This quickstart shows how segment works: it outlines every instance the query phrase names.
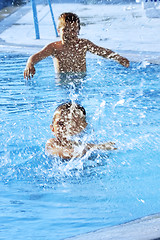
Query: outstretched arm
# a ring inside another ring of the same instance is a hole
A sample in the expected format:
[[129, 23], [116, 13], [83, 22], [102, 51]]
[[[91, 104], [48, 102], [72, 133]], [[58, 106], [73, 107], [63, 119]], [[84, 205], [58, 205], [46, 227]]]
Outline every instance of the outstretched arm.
[[48, 45], [47, 46], [37, 53], [29, 57], [28, 61], [27, 62], [26, 67], [24, 71], [24, 78], [27, 78], [27, 80], [31, 78], [35, 73], [36, 72], [35, 69], [34, 65], [38, 63], [40, 61], [49, 56], [53, 54], [53, 45], [52, 43]]
[[116, 144], [112, 142], [105, 142], [107, 143], [93, 144], [87, 144], [86, 147], [87, 150], [93, 149], [91, 150], [116, 150], [117, 149], [114, 145]]
[[87, 42], [88, 51], [92, 53], [103, 57], [106, 58], [115, 60], [125, 67], [129, 67], [129, 60], [126, 58], [121, 56], [113, 51], [109, 49], [104, 48], [96, 45], [90, 41], [88, 39]]
[[114, 150], [118, 149], [114, 147], [115, 143], [111, 142], [109, 142], [98, 144], [90, 144], [92, 143], [87, 144], [81, 148], [78, 148], [78, 150], [76, 145], [75, 148], [73, 148], [58, 146], [54, 141], [54, 139], [49, 139], [46, 144], [45, 148], [45, 152], [47, 154], [45, 155], [52, 156], [56, 155], [65, 159], [68, 159], [81, 157], [87, 153], [87, 151], [92, 150]]

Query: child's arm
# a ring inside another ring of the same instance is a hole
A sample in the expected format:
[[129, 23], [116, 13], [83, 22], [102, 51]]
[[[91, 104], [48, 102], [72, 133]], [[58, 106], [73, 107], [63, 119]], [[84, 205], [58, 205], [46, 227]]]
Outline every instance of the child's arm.
[[24, 78], [27, 78], [27, 80], [31, 78], [31, 77], [32, 75], [32, 78], [36, 71], [35, 70], [35, 69], [34, 65], [38, 63], [40, 61], [49, 56], [53, 54], [53, 49], [54, 51], [53, 44], [54, 43], [52, 43], [48, 45], [42, 49], [42, 50], [35, 54], [29, 57], [28, 61], [27, 62], [26, 67], [24, 71]]
[[111, 142], [105, 142], [107, 143], [93, 144], [90, 143], [86, 145], [86, 149], [88, 150], [92, 149], [93, 150], [114, 150], [118, 149], [114, 147], [115, 143]]
[[65, 147], [57, 146], [57, 145], [54, 141], [54, 139], [49, 139], [47, 142], [45, 147], [45, 151], [46, 155], [53, 156], [55, 155], [63, 158], [66, 159], [76, 158], [81, 157], [86, 154], [87, 151], [90, 150], [115, 150], [118, 149], [114, 147], [115, 143], [111, 142], [109, 142], [98, 144], [90, 144], [92, 143], [87, 144], [80, 149], [69, 148]]
[[88, 51], [92, 53], [103, 57], [106, 58], [115, 60], [125, 67], [129, 67], [129, 60], [126, 58], [121, 56], [113, 51], [109, 49], [104, 48], [96, 45], [90, 41], [88, 39], [87, 41], [87, 45]]

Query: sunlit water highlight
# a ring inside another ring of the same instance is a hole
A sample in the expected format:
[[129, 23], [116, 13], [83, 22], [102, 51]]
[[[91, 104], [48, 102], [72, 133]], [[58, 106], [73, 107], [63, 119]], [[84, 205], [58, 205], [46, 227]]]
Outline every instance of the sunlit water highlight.
[[[147, 215], [160, 212], [159, 200], [160, 196], [160, 115], [159, 111], [160, 101], [160, 91], [159, 87], [160, 77], [160, 65], [150, 65], [146, 62], [140, 63], [131, 63], [130, 69], [125, 69], [117, 63], [98, 58], [88, 59], [87, 70], [87, 76], [70, 76], [59, 81], [57, 75], [55, 79], [51, 58], [38, 63], [36, 68], [37, 72], [34, 79], [27, 81], [23, 79], [23, 72], [27, 58], [27, 56], [1, 54], [0, 67], [1, 76], [0, 83], [1, 99], [0, 134], [1, 138], [0, 145], [1, 156], [0, 165], [0, 220], [1, 224], [0, 237], [4, 239], [13, 239], [56, 240], [97, 229], [102, 227], [115, 225]], [[45, 155], [44, 149], [47, 139], [52, 137], [49, 126], [55, 109], [58, 105], [67, 100], [76, 100], [85, 107], [87, 114], [87, 120], [89, 124], [85, 133], [81, 134], [80, 138], [84, 141], [100, 142], [105, 141], [115, 141], [119, 150], [112, 152], [90, 152], [82, 158], [66, 162], [56, 157], [50, 158]]]

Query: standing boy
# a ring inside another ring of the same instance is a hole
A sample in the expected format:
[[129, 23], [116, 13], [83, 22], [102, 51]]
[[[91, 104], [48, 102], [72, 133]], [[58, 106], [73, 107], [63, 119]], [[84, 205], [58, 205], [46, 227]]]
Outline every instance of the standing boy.
[[111, 59], [115, 60], [125, 67], [129, 67], [129, 61], [125, 58], [116, 53], [109, 49], [104, 48], [96, 45], [90, 41], [86, 39], [79, 39], [78, 36], [80, 29], [80, 21], [77, 15], [72, 13], [64, 13], [60, 15], [58, 23], [58, 31], [60, 35], [61, 41], [54, 42], [47, 45], [42, 50], [37, 53], [33, 55], [28, 59], [24, 73], [24, 78], [30, 79], [35, 73], [35, 64], [45, 58], [49, 56], [53, 56], [54, 60], [55, 72], [58, 73], [69, 73], [86, 72], [86, 55], [87, 51], [105, 58]]

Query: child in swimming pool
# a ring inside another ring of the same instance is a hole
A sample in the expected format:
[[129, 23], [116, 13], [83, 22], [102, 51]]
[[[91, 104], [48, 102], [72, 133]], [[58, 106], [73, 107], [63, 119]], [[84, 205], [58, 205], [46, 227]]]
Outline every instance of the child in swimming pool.
[[97, 144], [94, 144], [90, 143], [84, 144], [71, 140], [71, 136], [77, 135], [85, 129], [87, 125], [86, 118], [86, 113], [84, 108], [78, 104], [73, 102], [66, 102], [68, 103], [61, 104], [55, 111], [53, 118], [52, 123], [50, 126], [51, 131], [54, 132], [55, 138], [49, 139], [46, 144], [45, 150], [47, 155], [56, 155], [65, 159], [69, 159], [73, 158], [82, 157], [87, 151], [91, 149], [96, 150], [115, 150], [114, 144], [113, 142], [109, 142]]
[[35, 64], [47, 57], [50, 56], [54, 57], [54, 64], [56, 73], [69, 73], [86, 72], [86, 55], [87, 51], [105, 58], [111, 59], [115, 60], [125, 67], [129, 67], [129, 61], [125, 58], [116, 53], [109, 49], [104, 48], [96, 45], [90, 41], [86, 39], [79, 39], [78, 36], [80, 29], [80, 21], [77, 15], [72, 13], [64, 13], [60, 15], [58, 22], [58, 31], [60, 35], [61, 41], [51, 43], [46, 46], [39, 52], [33, 55], [28, 59], [24, 73], [24, 78], [30, 79], [35, 73]]

